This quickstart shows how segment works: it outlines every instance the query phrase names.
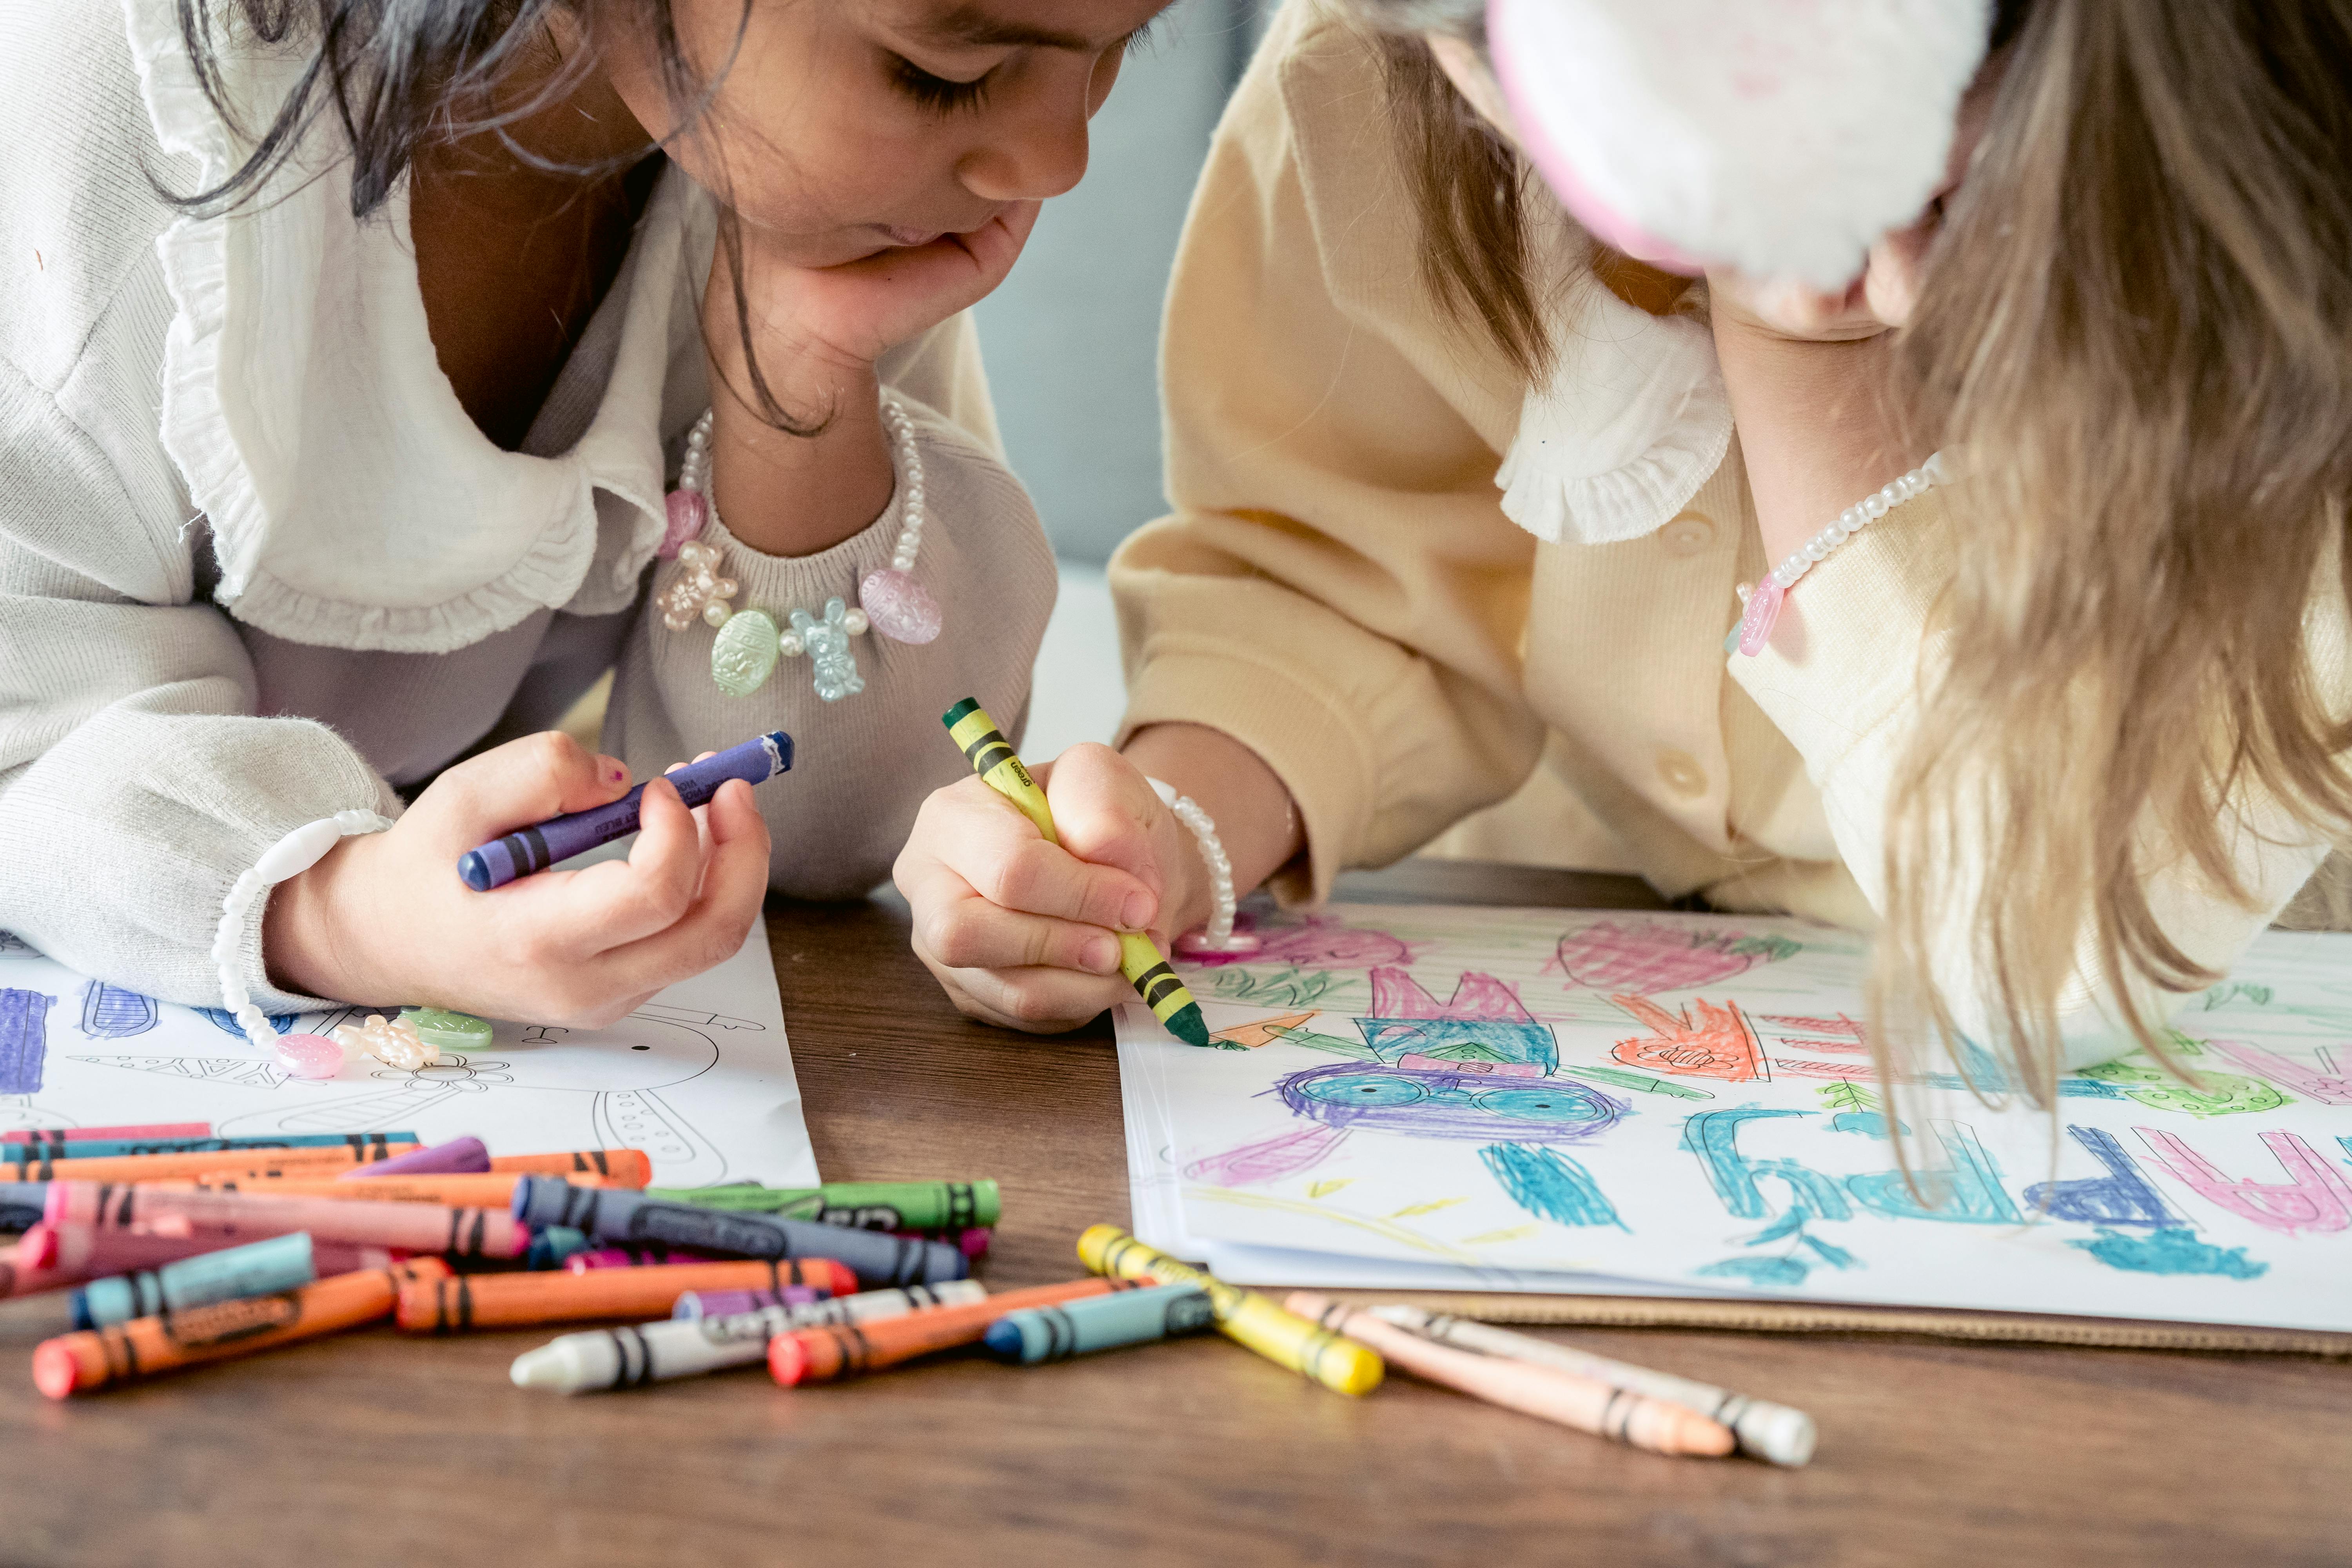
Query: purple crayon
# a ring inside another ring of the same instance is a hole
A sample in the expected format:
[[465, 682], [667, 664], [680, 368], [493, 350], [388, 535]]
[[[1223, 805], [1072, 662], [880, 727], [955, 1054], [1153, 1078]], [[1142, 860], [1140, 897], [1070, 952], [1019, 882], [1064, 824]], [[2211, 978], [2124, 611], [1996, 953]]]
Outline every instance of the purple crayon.
[[[458, 861], [459, 876], [474, 889], [485, 892], [638, 830], [644, 785], [640, 784], [616, 801], [519, 829], [466, 853]], [[688, 808], [705, 805], [725, 782], [740, 778], [755, 786], [791, 768], [794, 745], [789, 734], [778, 730], [665, 774]]]
[[690, 1292], [682, 1293], [673, 1307], [673, 1318], [682, 1320], [721, 1319], [761, 1310], [773, 1307], [794, 1307], [827, 1298], [825, 1291], [807, 1285], [788, 1285], [782, 1288]]
[[347, 1172], [343, 1175], [365, 1178], [446, 1173], [484, 1173], [492, 1170], [486, 1146], [478, 1138], [467, 1136], [424, 1147]]

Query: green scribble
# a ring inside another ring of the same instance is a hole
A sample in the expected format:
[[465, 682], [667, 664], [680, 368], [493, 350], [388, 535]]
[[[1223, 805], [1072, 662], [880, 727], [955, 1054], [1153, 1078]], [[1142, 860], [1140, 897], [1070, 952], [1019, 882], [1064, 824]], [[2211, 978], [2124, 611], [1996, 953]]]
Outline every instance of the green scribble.
[[[1836, 1112], [1830, 1121], [1831, 1131], [1861, 1134], [1884, 1139], [1888, 1138], [1888, 1123], [1878, 1097], [1864, 1086], [1843, 1079], [1821, 1087], [1818, 1092], [1831, 1110]], [[1897, 1122], [1898, 1130], [1907, 1136], [1908, 1128]]]
[[1272, 971], [1256, 970], [1244, 964], [1217, 969], [1209, 982], [1209, 990], [1222, 998], [1255, 1005], [1341, 1011], [1358, 1003], [1352, 993], [1361, 988], [1348, 984], [1349, 978], [1328, 970], [1308, 970], [1289, 966]]
[[2182, 1082], [2139, 1052], [2131, 1057], [2080, 1069], [2081, 1076], [2120, 1086], [2127, 1098], [2152, 1109], [2188, 1114], [2201, 1119], [2228, 1114], [2267, 1111], [2294, 1102], [2294, 1099], [2258, 1079], [2206, 1071], [2196, 1074], [2198, 1089]]
[[1711, 1100], [1711, 1092], [1676, 1082], [1643, 1074], [1605, 1068], [1562, 1064], [1556, 1069], [1559, 1074], [1587, 1079], [1639, 1092], [1656, 1093], [1686, 1100]]

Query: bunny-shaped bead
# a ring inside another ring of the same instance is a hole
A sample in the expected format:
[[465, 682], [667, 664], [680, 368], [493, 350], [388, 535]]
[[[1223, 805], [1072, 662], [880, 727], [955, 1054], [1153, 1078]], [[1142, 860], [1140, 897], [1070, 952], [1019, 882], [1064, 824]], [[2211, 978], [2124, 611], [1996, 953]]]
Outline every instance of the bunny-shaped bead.
[[835, 702], [864, 689], [864, 683], [849, 647], [848, 610], [840, 595], [827, 599], [822, 622], [798, 608], [791, 613], [792, 636], [813, 661], [815, 690], [822, 700]]

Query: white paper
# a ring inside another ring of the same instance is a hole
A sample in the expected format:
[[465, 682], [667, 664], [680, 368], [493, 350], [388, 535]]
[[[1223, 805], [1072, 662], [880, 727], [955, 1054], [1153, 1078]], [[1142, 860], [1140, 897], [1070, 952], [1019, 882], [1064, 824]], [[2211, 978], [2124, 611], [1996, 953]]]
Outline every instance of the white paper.
[[1139, 1006], [1120, 1009], [1118, 1030], [1136, 1224], [1147, 1240], [1271, 1281], [1448, 1289], [1713, 1294], [2352, 1330], [2352, 935], [2267, 932], [2224, 984], [2189, 1001], [2175, 1021], [2200, 1093], [2137, 1056], [2063, 1079], [2055, 1119], [2006, 1097], [1998, 1068], [1977, 1051], [1964, 1079], [1958, 1069], [1905, 1088], [1897, 1105], [1930, 1206], [1914, 1197], [1898, 1171], [1863, 1033], [1864, 938], [1790, 920], [1591, 911], [1344, 906], [1320, 916], [1265, 921], [1265, 949], [1241, 962], [1178, 964], [1225, 1050], [1198, 1050], [1171, 1040]]
[[[295, 1079], [256, 1049], [224, 1016], [173, 1005], [89, 981], [0, 932], [0, 1130], [210, 1121], [218, 1137], [406, 1130], [428, 1143], [463, 1135], [479, 1136], [495, 1154], [635, 1146], [649, 1155], [655, 1186], [696, 1186], [749, 1179], [782, 1186], [817, 1183], [762, 920], [737, 955], [701, 975], [670, 987], [616, 1025], [596, 1030], [496, 1023], [489, 1047], [444, 1056], [436, 1066], [406, 1071], [352, 1055], [336, 1079]], [[323, 1033], [362, 1020], [364, 1008], [273, 1020], [283, 1032]]]

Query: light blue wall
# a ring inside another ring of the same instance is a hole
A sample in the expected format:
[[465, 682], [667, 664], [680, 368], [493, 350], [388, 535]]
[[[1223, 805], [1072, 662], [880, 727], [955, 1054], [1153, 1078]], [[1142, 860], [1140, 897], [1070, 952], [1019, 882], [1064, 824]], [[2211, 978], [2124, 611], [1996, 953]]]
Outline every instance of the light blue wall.
[[1154, 39], [1127, 62], [1118, 85], [1093, 123], [1089, 172], [1076, 190], [1046, 205], [1024, 254], [1006, 282], [976, 310], [995, 404], [1013, 468], [1030, 489], [1060, 555], [1099, 563], [1124, 535], [1162, 511], [1155, 345], [1162, 297], [1185, 208], [1217, 116], [1246, 56], [1255, 8], [1251, 0], [1179, 0], [1156, 27]]

